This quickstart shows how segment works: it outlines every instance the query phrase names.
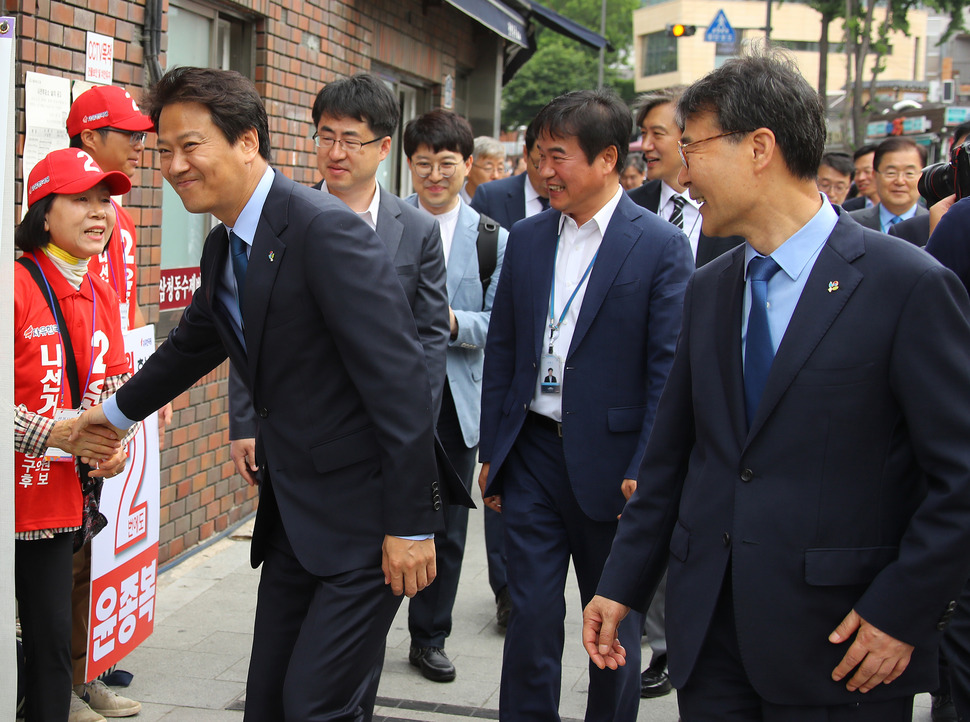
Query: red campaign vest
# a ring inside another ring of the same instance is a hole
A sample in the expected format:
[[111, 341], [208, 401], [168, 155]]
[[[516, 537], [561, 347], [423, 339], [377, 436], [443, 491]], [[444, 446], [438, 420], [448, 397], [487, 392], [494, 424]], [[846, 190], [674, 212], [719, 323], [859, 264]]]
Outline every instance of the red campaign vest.
[[[74, 349], [84, 408], [90, 407], [99, 401], [105, 378], [130, 372], [130, 362], [125, 353], [117, 295], [107, 284], [91, 274], [85, 277], [78, 291], [73, 288], [42, 251], [30, 254], [41, 269], [62, 310]], [[25, 406], [30, 411], [53, 419], [57, 408], [77, 408], [64, 369], [57, 323], [42, 292], [26, 268], [17, 262], [15, 266], [15, 404]], [[77, 526], [81, 523], [82, 499], [75, 464], [15, 453], [15, 512], [16, 532]], [[96, 308], [97, 319], [91, 319]]]
[[128, 303], [128, 311], [127, 328], [133, 328], [135, 317], [137, 274], [135, 255], [136, 235], [135, 224], [124, 208], [112, 201], [117, 217], [115, 228], [103, 252], [89, 260], [88, 272], [98, 276], [114, 289], [120, 304]]

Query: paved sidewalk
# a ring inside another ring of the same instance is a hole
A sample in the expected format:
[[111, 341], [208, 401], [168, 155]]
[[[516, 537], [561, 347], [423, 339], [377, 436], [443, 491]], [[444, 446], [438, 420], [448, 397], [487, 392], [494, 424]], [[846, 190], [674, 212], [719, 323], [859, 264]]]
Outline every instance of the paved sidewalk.
[[[119, 666], [135, 674], [131, 687], [120, 692], [143, 703], [138, 722], [225, 722], [241, 720], [259, 573], [249, 567], [249, 522], [227, 537], [198, 552], [158, 577], [155, 633]], [[481, 508], [471, 512], [467, 547], [456, 607], [453, 632], [445, 647], [457, 668], [458, 678], [452, 683], [429, 683], [408, 662], [407, 603], [403, 605], [391, 628], [375, 719], [380, 720], [424, 720], [428, 722], [460, 722], [469, 718], [496, 719], [503, 638], [494, 622], [494, 602], [487, 580]], [[580, 642], [581, 612], [575, 580], [571, 576], [567, 586], [567, 628], [560, 713], [564, 720], [582, 720], [586, 708], [587, 658]], [[674, 693], [663, 698], [641, 701], [639, 720], [652, 722], [676, 722], [678, 718]], [[917, 699], [916, 722], [930, 722], [928, 694]]]

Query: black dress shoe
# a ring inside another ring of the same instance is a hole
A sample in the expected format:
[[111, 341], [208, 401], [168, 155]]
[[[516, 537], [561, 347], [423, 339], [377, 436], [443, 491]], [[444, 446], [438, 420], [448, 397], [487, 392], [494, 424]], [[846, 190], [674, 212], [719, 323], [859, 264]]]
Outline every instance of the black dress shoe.
[[507, 586], [501, 589], [496, 598], [496, 622], [501, 629], [506, 629], [508, 625], [511, 608], [511, 601], [509, 592]]
[[640, 698], [654, 698], [664, 696], [668, 694], [673, 690], [666, 669], [662, 667], [657, 668], [653, 667], [649, 667], [641, 673], [641, 687]]
[[932, 722], [957, 722], [958, 718], [953, 702], [949, 694], [933, 695], [931, 699], [931, 718]]
[[456, 678], [456, 669], [442, 648], [418, 646], [411, 644], [409, 654], [410, 664], [418, 667], [424, 677], [430, 681], [441, 682], [450, 682]]

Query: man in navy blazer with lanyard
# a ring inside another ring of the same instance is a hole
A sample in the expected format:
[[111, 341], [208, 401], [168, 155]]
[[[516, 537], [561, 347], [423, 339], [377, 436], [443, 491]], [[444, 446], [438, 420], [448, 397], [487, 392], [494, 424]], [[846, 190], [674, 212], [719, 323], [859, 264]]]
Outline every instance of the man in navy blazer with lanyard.
[[435, 578], [433, 531], [441, 519], [428, 369], [408, 303], [384, 244], [358, 216], [339, 200], [293, 182], [269, 165], [270, 149], [266, 111], [252, 83], [237, 73], [203, 68], [174, 68], [154, 86], [148, 103], [157, 131], [162, 173], [191, 213], [209, 212], [222, 221], [207, 237], [200, 263], [202, 282], [172, 335], [107, 405], [93, 408], [76, 426], [109, 421], [118, 428], [143, 417], [190, 386], [229, 356], [241, 373], [260, 419], [256, 442], [260, 499], [252, 545], [252, 565], [262, 564], [246, 699], [246, 720], [320, 720], [369, 718], [373, 709], [388, 629], [404, 593], [411, 597]]
[[775, 51], [756, 52], [726, 63], [686, 90], [677, 107], [683, 127], [681, 180], [701, 206], [705, 232], [742, 235], [748, 242], [695, 272], [684, 300], [684, 321], [675, 358], [639, 472], [641, 484], [625, 509], [595, 597], [584, 612], [583, 642], [595, 665], [614, 669], [624, 661], [622, 642], [637, 644], [616, 625], [630, 607], [642, 609], [667, 566], [667, 630], [669, 669], [684, 722], [703, 720], [786, 722], [833, 720], [900, 722], [912, 720], [913, 693], [936, 688], [938, 646], [970, 564], [970, 366], [970, 301], [958, 278], [917, 248], [856, 224], [820, 194], [814, 182], [826, 135], [822, 105], [791, 59]]
[[[501, 720], [557, 719], [563, 646], [564, 584], [571, 557], [584, 603], [589, 600], [599, 579], [625, 499], [622, 488], [634, 482], [672, 356], [680, 324], [682, 295], [693, 268], [688, 241], [681, 231], [633, 203], [619, 185], [619, 173], [628, 149], [631, 121], [628, 108], [610, 91], [578, 91], [561, 96], [542, 109], [535, 119], [539, 173], [547, 186], [552, 209], [515, 224], [510, 236], [492, 312], [485, 357], [480, 452], [483, 468], [479, 480], [487, 506], [503, 511], [512, 610], [506, 637], [500, 697]], [[590, 667], [587, 720], [635, 720], [639, 705], [640, 677], [636, 659], [622, 676]], [[642, 617], [634, 613], [626, 624], [639, 641]], [[630, 657], [639, 657], [639, 642]]]

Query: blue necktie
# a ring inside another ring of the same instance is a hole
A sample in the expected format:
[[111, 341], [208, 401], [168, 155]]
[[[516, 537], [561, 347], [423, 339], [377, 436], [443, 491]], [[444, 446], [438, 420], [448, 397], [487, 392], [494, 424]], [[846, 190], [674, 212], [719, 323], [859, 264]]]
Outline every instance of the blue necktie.
[[771, 257], [755, 257], [750, 262], [748, 268], [748, 279], [751, 289], [751, 304], [749, 313], [745, 345], [744, 378], [746, 414], [749, 428], [759, 404], [773, 360], [774, 355], [767, 315], [767, 281], [781, 268]]
[[236, 282], [238, 295], [237, 298], [240, 309], [240, 314], [242, 314], [242, 305], [244, 294], [246, 272], [248, 267], [247, 243], [237, 235], [231, 231], [229, 232], [230, 242], [230, 251], [232, 267]]
[[550, 209], [550, 203], [548, 198], [540, 196], [538, 196], [538, 201], [539, 201], [543, 211]]

